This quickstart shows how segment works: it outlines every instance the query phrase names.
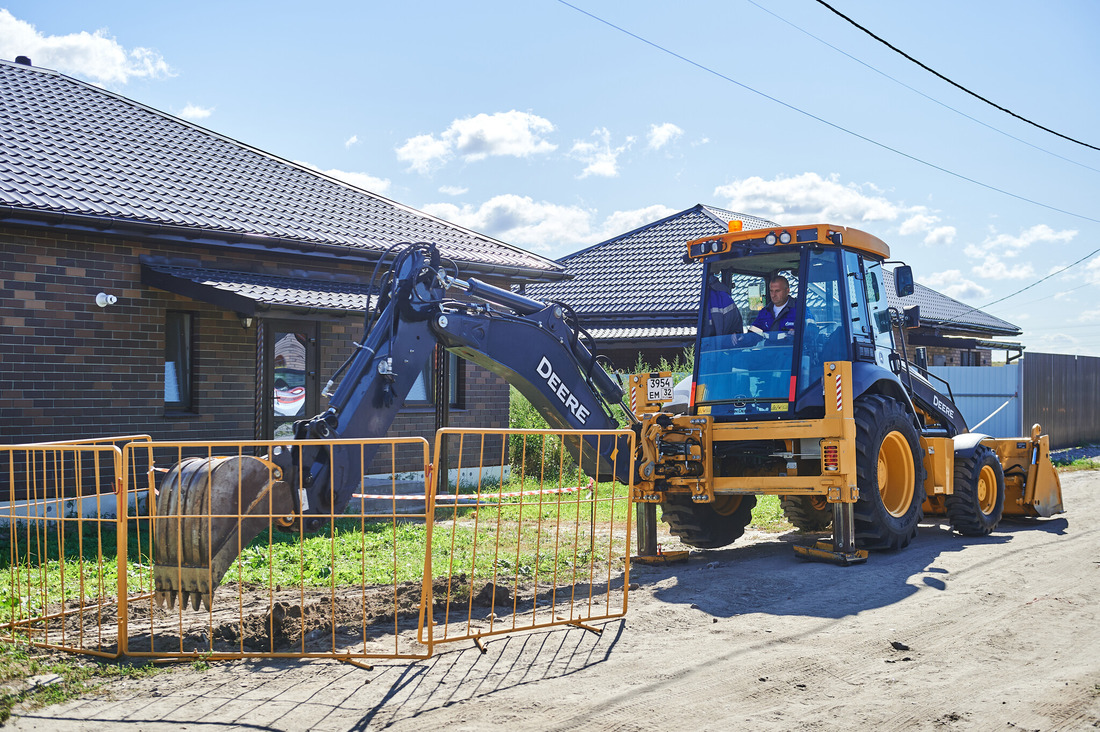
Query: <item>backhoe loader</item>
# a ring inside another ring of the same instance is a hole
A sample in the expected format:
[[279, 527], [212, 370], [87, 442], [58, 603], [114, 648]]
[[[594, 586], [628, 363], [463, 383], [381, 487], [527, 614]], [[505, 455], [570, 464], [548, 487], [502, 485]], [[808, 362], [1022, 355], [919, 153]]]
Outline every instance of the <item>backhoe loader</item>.
[[[933, 376], [908, 362], [902, 333], [919, 323], [919, 308], [891, 309], [885, 292], [889, 278], [899, 298], [913, 293], [913, 275], [908, 265], [898, 266], [890, 278], [884, 268], [890, 250], [879, 238], [855, 229], [823, 224], [741, 231], [734, 221], [728, 234], [689, 241], [686, 259], [702, 263], [704, 271], [696, 355], [687, 409], [680, 414], [661, 409], [671, 398], [648, 384], [660, 374], [632, 376], [633, 401], [641, 404], [640, 452], [635, 501], [659, 504], [670, 531], [692, 547], [721, 547], [742, 536], [758, 495], [780, 495], [785, 513], [796, 527], [814, 532], [833, 527], [832, 541], [797, 550], [803, 555], [851, 563], [864, 560], [868, 549], [899, 550], [910, 543], [924, 514], [942, 514], [961, 535], [990, 534], [1004, 513], [1045, 517], [1062, 511], [1059, 479], [1049, 459], [1049, 441], [1036, 424], [1029, 437], [1001, 439], [970, 432], [945, 383], [937, 390]], [[769, 286], [791, 298], [781, 314], [768, 317]]]
[[[624, 439], [565, 440], [579, 465], [595, 480], [633, 481], [645, 553], [653, 543], [656, 504], [674, 534], [691, 546], [710, 548], [728, 545], [744, 533], [758, 494], [776, 494], [796, 527], [823, 530], [832, 525], [833, 541], [801, 549], [801, 554], [851, 563], [865, 559], [867, 549], [900, 549], [911, 541], [924, 512], [942, 512], [960, 533], [979, 535], [992, 532], [1003, 512], [1047, 516], [1061, 511], [1060, 487], [1048, 455], [1048, 440], [1035, 429], [1030, 437], [1007, 440], [969, 433], [956, 405], [895, 348], [893, 329], [904, 317], [885, 302], [887, 245], [865, 232], [826, 224], [741, 232], [732, 225], [729, 234], [688, 242], [685, 266], [702, 266], [697, 354], [687, 410], [663, 409], [671, 397], [667, 374], [638, 374], [629, 378], [633, 397], [627, 405], [623, 385], [605, 371], [576, 315], [562, 303], [543, 302], [472, 279], [462, 280], [445, 272], [434, 245], [410, 244], [396, 255], [366, 330], [324, 412], [294, 424], [295, 443], [276, 447], [267, 456], [190, 459], [178, 463], [161, 482], [154, 525], [154, 578], [158, 603], [210, 604], [215, 589], [241, 549], [269, 525], [289, 531], [317, 532], [346, 507], [373, 455], [370, 447], [332, 445], [331, 439], [383, 437], [437, 343], [505, 378], [525, 396], [554, 428], [590, 431], [618, 428], [614, 407], [621, 407], [638, 436], [635, 454]], [[783, 277], [793, 297], [787, 312], [766, 329], [751, 324], [775, 277]], [[912, 293], [912, 273], [905, 265], [893, 272], [898, 295]]]

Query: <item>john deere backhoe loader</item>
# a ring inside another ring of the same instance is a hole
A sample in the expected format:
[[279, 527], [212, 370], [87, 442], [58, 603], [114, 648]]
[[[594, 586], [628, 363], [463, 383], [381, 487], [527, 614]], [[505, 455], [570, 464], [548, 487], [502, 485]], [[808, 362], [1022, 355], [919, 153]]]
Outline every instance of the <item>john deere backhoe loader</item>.
[[[630, 382], [643, 412], [635, 500], [659, 504], [672, 532], [690, 546], [723, 547], [742, 535], [758, 495], [779, 495], [788, 518], [801, 529], [820, 530], [833, 526], [833, 541], [800, 552], [849, 563], [865, 559], [867, 549], [903, 549], [913, 538], [924, 513], [945, 514], [953, 528], [964, 535], [988, 535], [1004, 514], [1048, 516], [1062, 511], [1059, 481], [1049, 459], [1049, 442], [1037, 426], [1029, 437], [1002, 439], [971, 433], [954, 402], [904, 357], [904, 343], [895, 344], [894, 327], [919, 322], [919, 312], [900, 313], [888, 306], [884, 266], [890, 251], [882, 241], [862, 231], [833, 225], [812, 225], [740, 232], [735, 221], [729, 233], [688, 242], [687, 259], [701, 262], [704, 270], [696, 360], [686, 414], [666, 413], [650, 382], [661, 375], [636, 375]], [[751, 325], [761, 309], [769, 307], [769, 284], [783, 278], [792, 297], [787, 313], [765, 330]], [[898, 297], [913, 293], [912, 270], [902, 265], [892, 273]]]
[[[852, 562], [864, 559], [866, 549], [901, 549], [912, 540], [923, 512], [942, 512], [961, 533], [981, 535], [993, 531], [1003, 512], [1047, 516], [1061, 511], [1060, 486], [1049, 459], [1047, 438], [1036, 429], [1030, 437], [1005, 440], [969, 433], [957, 407], [895, 349], [892, 327], [902, 316], [886, 306], [884, 263], [890, 254], [885, 244], [867, 233], [826, 224], [730, 233], [688, 243], [687, 261], [702, 262], [700, 325], [690, 402], [686, 412], [663, 411], [667, 375], [632, 375], [634, 412], [624, 404], [622, 387], [602, 368], [574, 314], [563, 304], [541, 302], [477, 281], [448, 276], [433, 245], [410, 245], [395, 257], [374, 318], [323, 414], [294, 424], [296, 444], [275, 448], [268, 456], [192, 459], [177, 464], [161, 482], [154, 533], [154, 574], [158, 602], [206, 604], [240, 549], [271, 523], [290, 531], [317, 531], [345, 509], [372, 457], [370, 447], [331, 445], [330, 439], [383, 437], [437, 342], [505, 378], [527, 397], [553, 427], [588, 431], [617, 428], [612, 405], [621, 404], [639, 436], [636, 454], [630, 454], [625, 440], [565, 440], [580, 465], [596, 479], [635, 480], [635, 502], [660, 505], [672, 532], [692, 547], [721, 547], [741, 537], [758, 494], [777, 494], [795, 525], [818, 530], [833, 526], [833, 541], [802, 552]], [[771, 275], [784, 276], [795, 299], [779, 330], [744, 327], [765, 304]], [[900, 296], [912, 291], [912, 272], [899, 266], [894, 277]], [[465, 292], [465, 302], [446, 298], [447, 291]]]

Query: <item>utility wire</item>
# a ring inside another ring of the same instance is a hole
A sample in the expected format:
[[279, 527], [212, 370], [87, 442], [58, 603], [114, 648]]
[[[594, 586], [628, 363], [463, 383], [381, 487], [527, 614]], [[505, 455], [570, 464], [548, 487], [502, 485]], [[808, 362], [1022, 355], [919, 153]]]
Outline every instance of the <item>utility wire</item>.
[[1083, 257], [1068, 265], [1057, 270], [1046, 276], [1039, 279], [1034, 282], [1007, 295], [982, 306], [973, 307], [941, 323], [946, 324], [956, 321], [960, 318], [972, 312], [985, 309], [1009, 299], [1030, 289], [1045, 281], [1050, 279], [1062, 273], [1100, 253], [1100, 249], [1096, 249]]
[[1059, 213], [1095, 223], [1100, 223], [1100, 219], [1058, 208], [980, 181], [919, 158], [837, 124], [756, 89], [714, 69], [660, 45], [564, 0], [556, 0], [561, 4], [589, 17], [594, 20], [712, 75], [814, 120], [900, 156], [956, 178], [1024, 202]]
[[1066, 140], [1091, 149], [1100, 151], [1100, 147], [1075, 139], [1044, 126], [1024, 117], [974, 92], [931, 68], [890, 43], [836, 9], [823, 0], [815, 0], [821, 5], [863, 32], [915, 64], [944, 81], [987, 104], [1026, 123]]
[[990, 130], [1037, 150], [1077, 166], [1099, 173], [1100, 169], [1072, 159], [1059, 154], [1011, 134], [976, 118], [929, 95], [884, 72], [820, 37], [806, 30], [753, 0], [746, 0], [752, 5], [811, 38], [901, 86], [924, 98], [974, 122]]

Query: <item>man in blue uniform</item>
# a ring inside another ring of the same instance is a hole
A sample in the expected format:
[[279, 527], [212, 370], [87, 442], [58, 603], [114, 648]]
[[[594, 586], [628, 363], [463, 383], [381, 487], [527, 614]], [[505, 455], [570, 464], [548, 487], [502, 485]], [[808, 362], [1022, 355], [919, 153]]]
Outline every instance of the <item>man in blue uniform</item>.
[[789, 284], [786, 278], [778, 272], [774, 272], [768, 277], [769, 304], [760, 310], [755, 319], [752, 326], [762, 331], [768, 332], [791, 331], [795, 328], [797, 313], [797, 301], [789, 296]]

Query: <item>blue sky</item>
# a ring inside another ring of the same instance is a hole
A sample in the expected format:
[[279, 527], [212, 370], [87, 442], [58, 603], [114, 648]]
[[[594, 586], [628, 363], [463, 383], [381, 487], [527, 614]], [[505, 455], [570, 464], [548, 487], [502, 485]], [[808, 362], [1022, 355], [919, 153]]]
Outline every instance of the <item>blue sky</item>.
[[[358, 2], [10, 2], [0, 13], [0, 59], [26, 55], [37, 65], [62, 71], [282, 157], [337, 175], [380, 194], [554, 259], [701, 202], [787, 223], [826, 221], [863, 228], [890, 243], [894, 257], [913, 265], [919, 281], [975, 306], [985, 306], [1031, 285], [1026, 291], [984, 309], [1025, 329], [1022, 343], [1037, 351], [1100, 355], [1100, 254], [1039, 282], [1100, 248], [1100, 153], [1022, 123], [935, 78], [811, 0], [727, 0], [715, 2], [560, 0], [394, 3]], [[1047, 2], [834, 0], [834, 7], [944, 75], [1030, 120], [1100, 148], [1100, 6], [1091, 0]]]

